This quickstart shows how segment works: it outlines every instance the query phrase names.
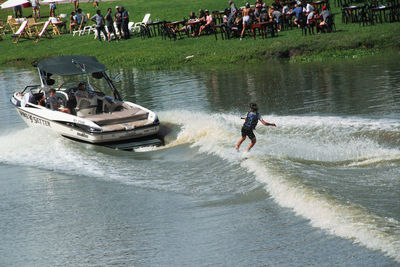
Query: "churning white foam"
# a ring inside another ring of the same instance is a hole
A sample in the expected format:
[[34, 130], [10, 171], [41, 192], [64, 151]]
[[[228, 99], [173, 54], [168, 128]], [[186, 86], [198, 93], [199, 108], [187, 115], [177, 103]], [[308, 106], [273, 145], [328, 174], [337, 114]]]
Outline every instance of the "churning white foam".
[[257, 180], [265, 184], [266, 190], [279, 205], [293, 209], [295, 213], [309, 219], [311, 225], [325, 230], [331, 234], [347, 239], [371, 249], [381, 251], [400, 263], [400, 222], [390, 218], [379, 217], [362, 207], [340, 202], [332, 197], [315, 192], [303, 185], [295, 184], [287, 174], [281, 170], [275, 168], [272, 163], [268, 161], [268, 157], [275, 158], [285, 157], [327, 162], [343, 162], [342, 168], [360, 166], [374, 162], [387, 161], [400, 159], [399, 149], [381, 146], [373, 140], [360, 137], [358, 133], [365, 130], [378, 129], [392, 130], [399, 127], [400, 123], [395, 121], [361, 119], [357, 118], [323, 117], [316, 116], [310, 117], [288, 117], [270, 116], [265, 120], [277, 123], [278, 127], [274, 128], [263, 128], [259, 126], [256, 134], [260, 144], [256, 144], [256, 149], [244, 157], [242, 153], [234, 153], [233, 148], [240, 136], [240, 129], [243, 122], [236, 116], [232, 115], [194, 113], [176, 111], [161, 114], [165, 120], [182, 124], [182, 129], [173, 145], [185, 143], [190, 143], [202, 152], [215, 154], [226, 160], [233, 162], [241, 161], [241, 166], [246, 168], [256, 176]]
[[102, 168], [102, 162], [91, 160], [91, 156], [87, 154], [85, 150], [73, 149], [68, 149], [67, 143], [71, 141], [61, 137], [55, 133], [51, 132], [46, 129], [38, 128], [24, 128], [24, 129], [5, 135], [0, 136], [0, 143], [1, 149], [0, 158], [0, 162], [9, 164], [36, 167], [51, 170], [70, 173], [79, 175], [98, 176], [104, 175], [104, 168]]

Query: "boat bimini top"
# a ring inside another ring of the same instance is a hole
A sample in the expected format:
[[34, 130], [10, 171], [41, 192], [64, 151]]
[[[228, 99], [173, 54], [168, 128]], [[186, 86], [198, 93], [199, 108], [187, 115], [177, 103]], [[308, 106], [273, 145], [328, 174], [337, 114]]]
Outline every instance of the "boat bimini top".
[[87, 74], [91, 74], [93, 78], [100, 79], [104, 77], [113, 92], [115, 99], [122, 100], [122, 99], [119, 93], [116, 89], [111, 80], [107, 75], [105, 71], [107, 69], [105, 65], [97, 61], [95, 57], [91, 56], [75, 55], [71, 55], [69, 56], [61, 56], [47, 59], [43, 60], [36, 64], [33, 65], [38, 68], [42, 87], [49, 86], [53, 85], [55, 81], [51, 77], [53, 74], [61, 76], [66, 76]]

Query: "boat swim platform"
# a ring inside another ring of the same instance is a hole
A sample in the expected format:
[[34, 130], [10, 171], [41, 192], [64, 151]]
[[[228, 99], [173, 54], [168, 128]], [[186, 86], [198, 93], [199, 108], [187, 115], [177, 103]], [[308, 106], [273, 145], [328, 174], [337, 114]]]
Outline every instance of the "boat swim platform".
[[145, 147], [156, 147], [163, 146], [164, 144], [164, 138], [161, 136], [157, 135], [153, 135], [151, 136], [147, 136], [138, 138], [119, 141], [100, 143], [92, 143], [84, 141], [74, 138], [66, 136], [63, 137], [79, 142], [96, 146], [101, 146], [116, 150], [130, 151], [134, 151], [134, 149]]
[[139, 138], [129, 141], [130, 140], [125, 141], [109, 143], [110, 144], [104, 143], [98, 145], [102, 146], [117, 150], [132, 151], [136, 148], [147, 147], [158, 147], [164, 145], [164, 141], [159, 137], [151, 136], [149, 137], [145, 137]]

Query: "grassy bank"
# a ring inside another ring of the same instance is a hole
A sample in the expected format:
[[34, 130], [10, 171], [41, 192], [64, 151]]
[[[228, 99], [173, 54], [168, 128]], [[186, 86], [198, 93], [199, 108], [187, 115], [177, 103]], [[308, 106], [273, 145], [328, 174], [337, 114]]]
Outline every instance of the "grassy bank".
[[[333, 11], [336, 15], [336, 33], [302, 36], [301, 30], [297, 29], [280, 32], [278, 37], [264, 39], [258, 38], [254, 40], [248, 37], [242, 41], [236, 39], [215, 41], [214, 36], [203, 36], [199, 38], [187, 38], [175, 41], [171, 40], [163, 40], [159, 37], [147, 39], [135, 38], [125, 41], [107, 43], [94, 40], [93, 35], [80, 37], [69, 35], [56, 36], [51, 40], [43, 39], [36, 44], [29, 40], [23, 40], [17, 44], [11, 44], [10, 34], [6, 35], [0, 43], [0, 62], [2, 66], [26, 66], [33, 62], [49, 56], [76, 54], [92, 55], [111, 67], [132, 67], [150, 69], [177, 68], [183, 66], [212, 64], [213, 65], [252, 63], [261, 63], [273, 60], [309, 61], [339, 58], [353, 58], [369, 54], [384, 53], [388, 50], [400, 52], [400, 23], [390, 23], [364, 27], [354, 24], [341, 24], [340, 9], [333, 7]], [[223, 0], [216, 1], [210, 0], [173, 0], [169, 1], [157, 0], [139, 0], [131, 1], [125, 0], [116, 2], [100, 2], [100, 8], [104, 14], [107, 8], [122, 4], [130, 13], [131, 21], [141, 21], [145, 13], [152, 13], [151, 19], [170, 20], [180, 20], [191, 12], [199, 9], [222, 10], [227, 6], [227, 1]], [[72, 4], [59, 4], [57, 13], [70, 13], [72, 9]], [[84, 12], [93, 14], [94, 10], [91, 3], [81, 3]], [[10, 9], [0, 11], [0, 18], [5, 19], [7, 15], [12, 13]], [[49, 6], [42, 5], [41, 13], [47, 15]], [[30, 14], [30, 9], [24, 9], [24, 15]], [[245, 1], [236, 1], [239, 6]], [[188, 60], [186, 56], [195, 56]]]

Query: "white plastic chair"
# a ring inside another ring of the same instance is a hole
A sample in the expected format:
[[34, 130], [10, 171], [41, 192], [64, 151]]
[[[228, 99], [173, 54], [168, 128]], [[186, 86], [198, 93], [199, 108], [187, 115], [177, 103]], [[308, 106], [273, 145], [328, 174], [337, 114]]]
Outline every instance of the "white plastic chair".
[[[142, 21], [143, 22], [138, 22], [134, 24], [134, 25], [131, 29], [128, 29], [132, 32], [140, 32], [141, 28], [141, 26], [146, 26], [149, 21], [151, 14], [149, 14], [149, 13], [145, 15]], [[128, 28], [129, 28], [129, 24], [128, 23]]]
[[81, 19], [81, 23], [78, 28], [78, 30], [74, 30], [73, 33], [73, 35], [74, 37], [77, 32], [79, 36], [81, 36], [84, 28], [88, 20], [87, 16], [85, 15], [83, 15]]
[[[79, 32], [79, 36], [87, 34], [91, 34], [93, 32], [91, 31], [96, 32], [96, 25], [95, 24], [91, 25], [88, 25], [84, 26], [84, 28]], [[86, 25], [89, 22], [90, 18], [90, 14], [88, 14], [90, 13], [86, 14]]]
[[[94, 39], [97, 39], [98, 37], [98, 33], [96, 29], [94, 32]], [[101, 38], [103, 38], [104, 41], [106, 41], [106, 37], [104, 36], [103, 32], [100, 32]], [[111, 41], [114, 37], [116, 40], [116, 37], [113, 32], [112, 34], [111, 32], [110, 37]], [[107, 26], [105, 26], [105, 29], [108, 35], [109, 31], [109, 30]]]

